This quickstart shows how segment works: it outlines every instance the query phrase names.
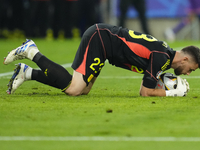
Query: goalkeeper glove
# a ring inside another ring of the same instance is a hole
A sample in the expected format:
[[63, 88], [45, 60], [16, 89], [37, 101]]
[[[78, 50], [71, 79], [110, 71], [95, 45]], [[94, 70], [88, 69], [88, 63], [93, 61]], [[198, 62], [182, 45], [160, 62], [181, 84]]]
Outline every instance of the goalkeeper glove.
[[185, 80], [187, 79], [182, 79], [182, 78], [178, 76], [177, 79], [178, 84], [177, 82], [177, 88], [172, 90], [167, 90], [166, 92], [166, 96], [186, 96], [189, 91], [190, 87], [189, 89], [189, 83]]

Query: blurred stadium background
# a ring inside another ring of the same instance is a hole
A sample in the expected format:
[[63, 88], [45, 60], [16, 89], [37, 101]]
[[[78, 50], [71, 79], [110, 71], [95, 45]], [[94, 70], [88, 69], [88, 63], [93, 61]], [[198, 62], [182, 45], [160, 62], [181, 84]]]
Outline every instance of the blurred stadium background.
[[[101, 22], [108, 23], [114, 25], [118, 25], [118, 21], [120, 16], [119, 1], [121, 0], [0, 0], [0, 38], [22, 38], [29, 37], [27, 38], [40, 37], [50, 39], [75, 38], [80, 37], [87, 27], [95, 23]], [[146, 0], [146, 14], [148, 22], [148, 26], [151, 34], [157, 38], [163, 40], [167, 39], [165, 38], [164, 33], [167, 28], [172, 28], [178, 24], [182, 18], [187, 17], [188, 13], [188, 9], [190, 6], [189, 0]], [[178, 40], [186, 39], [199, 40], [199, 20], [197, 21], [195, 20], [184, 30], [180, 32], [177, 36]], [[141, 26], [137, 16], [137, 12], [133, 6], [129, 6], [127, 14], [127, 18], [125, 27], [133, 30], [142, 32]]]

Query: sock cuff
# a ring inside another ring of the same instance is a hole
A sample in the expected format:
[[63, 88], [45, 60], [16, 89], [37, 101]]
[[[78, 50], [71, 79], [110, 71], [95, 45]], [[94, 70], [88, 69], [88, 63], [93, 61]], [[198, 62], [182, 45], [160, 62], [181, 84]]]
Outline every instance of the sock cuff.
[[38, 63], [39, 59], [43, 56], [45, 56], [39, 52], [34, 56], [33, 61], [36, 63]]
[[25, 80], [31, 80], [32, 78], [32, 72], [34, 70], [30, 67], [28, 67], [25, 73]]

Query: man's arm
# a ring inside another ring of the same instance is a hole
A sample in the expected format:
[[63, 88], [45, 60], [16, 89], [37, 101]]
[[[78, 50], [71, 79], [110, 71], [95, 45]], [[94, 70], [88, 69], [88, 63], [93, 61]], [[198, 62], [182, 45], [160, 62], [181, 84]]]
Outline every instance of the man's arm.
[[166, 96], [166, 91], [163, 89], [153, 89], [147, 88], [143, 86], [143, 80], [140, 88], [140, 95], [143, 96], [163, 96], [161, 97]]
[[140, 95], [143, 96], [186, 96], [190, 88], [189, 87], [189, 83], [185, 80], [187, 79], [183, 79], [178, 76], [177, 79], [177, 88], [172, 90], [167, 90], [167, 91], [163, 89], [154, 89], [148, 88], [144, 86], [143, 85], [143, 80], [140, 88]]

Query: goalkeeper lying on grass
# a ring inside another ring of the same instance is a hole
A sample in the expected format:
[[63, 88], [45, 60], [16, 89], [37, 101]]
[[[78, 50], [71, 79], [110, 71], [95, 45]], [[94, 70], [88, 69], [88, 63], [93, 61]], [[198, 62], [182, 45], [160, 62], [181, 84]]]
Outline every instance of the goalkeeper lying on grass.
[[26, 58], [35, 62], [42, 70], [36, 70], [22, 63], [19, 63], [8, 85], [8, 94], [12, 94], [24, 81], [30, 80], [34, 80], [60, 89], [68, 95], [75, 96], [84, 94], [88, 94], [91, 89], [103, 66], [106, 59], [108, 60], [110, 64], [139, 73], [144, 74], [140, 90], [140, 96], [185, 96], [189, 88], [187, 81], [183, 80], [178, 76], [178, 87], [174, 90], [155, 89], [159, 77], [161, 73], [171, 68], [173, 68], [176, 75], [182, 75], [180, 74], [188, 75], [193, 71], [200, 67], [200, 48], [193, 46], [184, 47], [181, 51], [175, 51], [164, 42], [158, 40], [152, 36], [133, 31], [125, 28], [104, 24], [95, 24], [88, 29], [84, 34], [74, 60], [72, 67], [74, 70], [73, 76], [63, 67], [53, 62], [39, 52], [38, 48], [32, 40], [28, 40], [21, 46], [11, 51], [4, 60], [4, 64], [8, 64], [16, 60], [22, 59]]

